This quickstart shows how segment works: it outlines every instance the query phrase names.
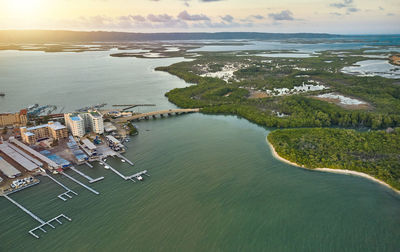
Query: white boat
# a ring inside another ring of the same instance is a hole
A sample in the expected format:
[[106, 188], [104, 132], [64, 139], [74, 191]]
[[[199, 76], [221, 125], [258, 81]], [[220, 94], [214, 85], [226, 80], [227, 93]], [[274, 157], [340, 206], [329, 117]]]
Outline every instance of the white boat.
[[122, 163], [127, 162], [123, 159], [121, 159], [121, 162], [124, 162]]
[[59, 173], [56, 171], [51, 172], [55, 175]]
[[104, 167], [105, 169], [109, 169], [110, 167], [106, 165]]
[[142, 182], [143, 178], [142, 176], [138, 176], [137, 178], [140, 182], [141, 180]]

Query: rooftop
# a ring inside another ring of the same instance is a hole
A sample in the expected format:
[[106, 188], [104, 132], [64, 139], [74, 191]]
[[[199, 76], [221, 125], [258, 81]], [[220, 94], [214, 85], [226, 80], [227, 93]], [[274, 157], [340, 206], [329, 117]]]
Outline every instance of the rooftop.
[[96, 147], [90, 140], [85, 138], [86, 139], [83, 139], [81, 140], [84, 145], [91, 150], [95, 150], [96, 148]]
[[73, 121], [80, 121], [83, 119], [78, 116], [72, 116], [69, 118]]
[[94, 111], [90, 112], [91, 115], [95, 117], [100, 117], [102, 116], [98, 113], [99, 112]]
[[21, 166], [29, 171], [31, 171], [37, 168], [39, 168], [39, 166], [34, 163], [23, 156], [11, 148], [9, 147], [7, 143], [2, 143], [4, 144], [0, 144], [0, 151], [2, 152]]
[[48, 124], [48, 126], [55, 130], [65, 129], [66, 127], [60, 123], [59, 122], [55, 122], [51, 124]]
[[1, 157], [0, 158], [0, 171], [8, 177], [13, 177], [18, 175], [22, 173], [13, 166], [6, 161]]
[[[58, 122], [50, 122], [47, 124], [45, 124], [33, 127], [27, 128], [27, 131], [31, 131], [34, 130], [42, 128], [50, 127], [54, 129], [55, 130], [64, 129], [65, 127], [65, 126]], [[25, 134], [30, 133], [28, 132]]]

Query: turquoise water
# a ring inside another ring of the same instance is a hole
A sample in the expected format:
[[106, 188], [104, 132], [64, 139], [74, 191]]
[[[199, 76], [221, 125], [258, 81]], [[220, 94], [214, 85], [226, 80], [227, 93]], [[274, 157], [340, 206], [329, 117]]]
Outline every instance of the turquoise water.
[[[310, 171], [290, 166], [273, 158], [265, 139], [269, 130], [235, 117], [192, 114], [136, 123], [141, 133], [129, 141], [126, 156], [135, 163], [134, 168], [116, 159], [109, 159], [110, 164], [126, 175], [147, 169], [151, 177], [136, 183], [125, 181], [109, 170], [97, 165], [92, 169], [84, 166], [78, 168], [93, 177], [104, 176], [105, 180], [90, 185], [101, 194], [96, 195], [62, 177], [57, 178], [80, 194], [64, 202], [55, 197], [64, 190], [45, 178], [36, 186], [10, 196], [45, 220], [62, 213], [72, 218], [72, 222], [68, 222], [43, 235], [37, 240], [28, 234], [28, 230], [36, 226], [36, 222], [5, 199], [0, 197], [0, 251], [250, 251], [397, 251], [400, 246], [400, 197], [381, 185], [359, 177]], [[4, 72], [7, 72], [8, 87], [34, 89], [23, 83], [23, 79], [30, 79], [25, 73], [37, 72], [36, 83], [40, 83], [40, 73], [35, 63], [41, 61], [41, 72], [61, 63], [68, 67], [73, 62], [79, 66], [71, 68], [67, 76], [60, 70], [52, 76], [74, 96], [58, 96], [58, 103], [73, 108], [75, 103], [85, 106], [92, 103], [109, 102], [145, 101], [154, 102], [160, 106], [171, 107], [163, 95], [164, 90], [187, 85], [180, 80], [165, 73], [159, 73], [152, 70], [157, 64], [167, 65], [180, 59], [143, 60], [139, 59], [110, 59], [101, 53], [95, 54], [31, 54], [8, 52], [20, 60], [23, 70], [10, 72], [0, 53], [0, 88], [5, 84]], [[94, 79], [100, 74], [112, 83], [113, 73], [123, 92], [108, 87], [110, 83], [101, 78], [93, 86], [97, 86], [96, 96], [83, 101], [87, 94], [75, 90], [75, 84], [67, 85], [73, 76], [78, 76], [82, 70], [86, 79]], [[92, 72], [85, 69], [84, 59], [93, 58], [97, 59]], [[31, 99], [23, 102], [32, 103], [34, 99], [44, 99], [51, 104], [54, 98], [38, 93]], [[102, 90], [111, 90], [115, 96], [100, 96]], [[16, 109], [14, 101], [9, 101], [8, 109]], [[84, 179], [69, 171], [73, 176], [86, 183]], [[137, 69], [128, 74], [126, 69]], [[40, 61], [43, 56], [52, 58]], [[56, 87], [48, 87], [55, 93]], [[72, 58], [80, 57], [81, 61]]]

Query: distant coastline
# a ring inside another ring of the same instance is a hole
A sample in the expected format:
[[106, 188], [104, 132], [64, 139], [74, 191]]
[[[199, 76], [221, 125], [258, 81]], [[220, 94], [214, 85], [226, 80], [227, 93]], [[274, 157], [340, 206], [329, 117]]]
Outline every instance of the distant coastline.
[[399, 66], [400, 66], [400, 54], [396, 54], [398, 55], [393, 55], [389, 57], [389, 62], [394, 65]]
[[400, 190], [398, 190], [386, 183], [372, 176], [365, 173], [349, 170], [342, 169], [322, 168], [318, 168], [312, 169], [288, 160], [280, 156], [276, 151], [273, 145], [269, 142], [267, 137], [266, 136], [266, 141], [268, 144], [271, 150], [272, 155], [277, 159], [285, 163], [301, 168], [309, 170], [314, 170], [324, 172], [334, 173], [338, 174], [351, 175], [362, 177], [370, 180], [380, 184], [391, 189], [391, 190], [400, 195]]

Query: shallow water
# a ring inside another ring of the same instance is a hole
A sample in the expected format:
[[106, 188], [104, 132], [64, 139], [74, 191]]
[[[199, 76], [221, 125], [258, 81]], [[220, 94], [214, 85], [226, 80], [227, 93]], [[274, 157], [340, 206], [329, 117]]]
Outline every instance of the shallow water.
[[344, 67], [342, 70], [343, 73], [352, 74], [359, 76], [379, 76], [387, 78], [397, 79], [400, 78], [400, 67], [398, 66], [393, 65], [388, 62], [388, 60], [364, 60], [366, 61], [361, 61], [356, 63], [352, 66]]
[[[83, 166], [78, 168], [93, 177], [104, 176], [105, 180], [89, 185], [101, 193], [96, 195], [64, 178], [58, 178], [79, 194], [64, 202], [55, 197], [64, 190], [43, 177], [41, 184], [10, 196], [46, 220], [63, 213], [73, 219], [41, 236], [37, 241], [27, 231], [37, 225], [35, 221], [4, 198], [0, 198], [0, 251], [263, 251], [396, 251], [400, 246], [398, 235], [400, 231], [400, 198], [387, 188], [363, 178], [304, 170], [283, 163], [273, 158], [265, 140], [268, 130], [232, 116], [216, 116], [192, 114], [135, 123], [141, 132], [129, 142], [126, 157], [135, 162], [134, 168], [116, 159], [107, 161], [126, 176], [147, 168], [151, 177], [136, 183], [125, 181], [110, 171], [96, 164], [93, 169]], [[156, 65], [168, 65], [181, 59], [158, 59], [112, 58], [103, 53], [63, 54], [43, 54], [20, 52], [6, 52], [10, 65], [4, 63], [4, 54], [0, 54], [0, 86], [11, 90], [0, 104], [2, 109], [17, 110], [21, 104], [30, 104], [35, 102], [60, 104], [69, 109], [102, 102], [115, 103], [136, 103], [151, 102], [162, 108], [174, 108], [162, 94], [167, 90], [188, 85], [176, 77], [152, 70]], [[68, 170], [69, 174], [88, 184], [84, 179]], [[17, 94], [27, 89], [31, 94]]]

